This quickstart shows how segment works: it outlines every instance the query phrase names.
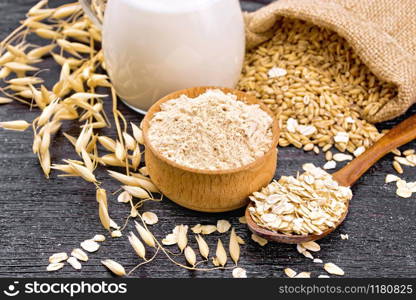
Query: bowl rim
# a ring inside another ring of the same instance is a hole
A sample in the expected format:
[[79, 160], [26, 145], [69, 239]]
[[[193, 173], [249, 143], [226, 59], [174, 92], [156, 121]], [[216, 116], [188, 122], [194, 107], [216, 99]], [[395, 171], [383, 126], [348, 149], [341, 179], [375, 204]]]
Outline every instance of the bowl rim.
[[[142, 129], [145, 149], [149, 149], [156, 157], [171, 166], [191, 173], [209, 175], [222, 175], [236, 173], [250, 169], [255, 166], [262, 163], [273, 151], [277, 150], [278, 141], [280, 136], [280, 129], [278, 125], [278, 122], [272, 111], [264, 104], [255, 97], [244, 92], [235, 89], [215, 86], [201, 86], [197, 87], [189, 88], [172, 92], [160, 99], [151, 106], [147, 112], [142, 122]], [[153, 146], [150, 142], [147, 132], [150, 126], [150, 121], [155, 113], [160, 111], [160, 105], [163, 103], [173, 99], [172, 95], [188, 95], [188, 92], [195, 89], [201, 89], [201, 93], [199, 95], [211, 89], [218, 89], [226, 93], [230, 93], [236, 95], [238, 100], [250, 104], [258, 104], [262, 110], [263, 110], [271, 116], [273, 120], [272, 125], [272, 141], [270, 149], [265, 153], [250, 163], [236, 168], [220, 170], [211, 170], [192, 168], [179, 164], [165, 157], [156, 149]], [[250, 98], [251, 102], [246, 101]]]

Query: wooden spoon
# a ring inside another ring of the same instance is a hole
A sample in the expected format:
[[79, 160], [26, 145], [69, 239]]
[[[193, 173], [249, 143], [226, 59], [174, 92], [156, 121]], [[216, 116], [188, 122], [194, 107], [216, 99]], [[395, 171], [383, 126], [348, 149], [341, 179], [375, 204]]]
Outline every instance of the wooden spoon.
[[[385, 155], [389, 153], [394, 149], [416, 139], [416, 115], [413, 115], [396, 126], [381, 138], [361, 155], [356, 158], [344, 167], [332, 175], [333, 179], [343, 186], [351, 186], [372, 166]], [[348, 212], [348, 207], [349, 203], [347, 203], [347, 209], [345, 213], [339, 220], [335, 227], [329, 229], [319, 235], [288, 235], [274, 232], [259, 226], [253, 220], [249, 211], [249, 207], [253, 207], [253, 203], [250, 203], [247, 208], [245, 214], [248, 227], [254, 233], [268, 240], [284, 243], [293, 244], [297, 244], [320, 239], [324, 237], [336, 229], [344, 220]]]

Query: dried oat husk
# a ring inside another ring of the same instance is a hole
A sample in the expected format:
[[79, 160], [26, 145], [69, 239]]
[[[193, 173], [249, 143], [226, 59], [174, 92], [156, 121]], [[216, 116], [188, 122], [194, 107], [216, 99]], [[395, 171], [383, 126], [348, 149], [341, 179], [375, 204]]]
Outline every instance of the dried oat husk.
[[333, 0], [329, 1], [319, 0], [278, 0], [254, 12], [245, 15], [247, 47], [250, 49], [271, 38], [274, 32], [274, 27], [282, 16], [301, 19], [337, 32], [341, 36], [346, 39], [370, 70], [381, 80], [392, 83], [398, 87], [398, 96], [381, 105], [377, 112], [373, 114], [363, 114], [362, 117], [371, 122], [380, 122], [394, 118], [404, 113], [416, 100], [416, 45], [416, 27], [408, 24], [414, 24], [414, 17], [416, 13], [416, 6], [413, 0], [399, 0], [395, 1], [387, 0], [370, 1], [354, 0]]

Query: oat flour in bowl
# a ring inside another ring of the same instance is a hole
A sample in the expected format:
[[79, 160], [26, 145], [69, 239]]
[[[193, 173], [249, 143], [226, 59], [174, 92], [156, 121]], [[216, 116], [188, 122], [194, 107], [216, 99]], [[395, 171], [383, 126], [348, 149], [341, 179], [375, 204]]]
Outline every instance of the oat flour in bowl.
[[185, 95], [161, 104], [161, 111], [156, 113], [151, 120], [148, 132], [149, 140], [153, 147], [159, 151], [162, 155], [170, 160], [187, 167], [204, 170], [224, 170], [236, 168], [246, 165], [263, 155], [270, 149], [272, 142], [272, 127], [273, 119], [256, 104], [247, 104], [238, 100], [236, 96], [231, 94], [226, 94], [219, 90], [209, 90], [195, 98], [190, 98]]

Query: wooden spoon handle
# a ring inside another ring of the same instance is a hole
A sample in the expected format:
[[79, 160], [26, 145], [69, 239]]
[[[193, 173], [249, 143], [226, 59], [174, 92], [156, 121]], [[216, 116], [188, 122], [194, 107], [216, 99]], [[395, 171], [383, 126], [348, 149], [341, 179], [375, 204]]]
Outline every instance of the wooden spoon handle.
[[333, 178], [340, 184], [344, 186], [351, 186], [372, 166], [380, 159], [394, 149], [403, 145], [411, 141], [416, 138], [416, 114], [403, 121], [392, 129], [375, 143], [361, 155], [356, 158], [343, 168], [333, 174]]

